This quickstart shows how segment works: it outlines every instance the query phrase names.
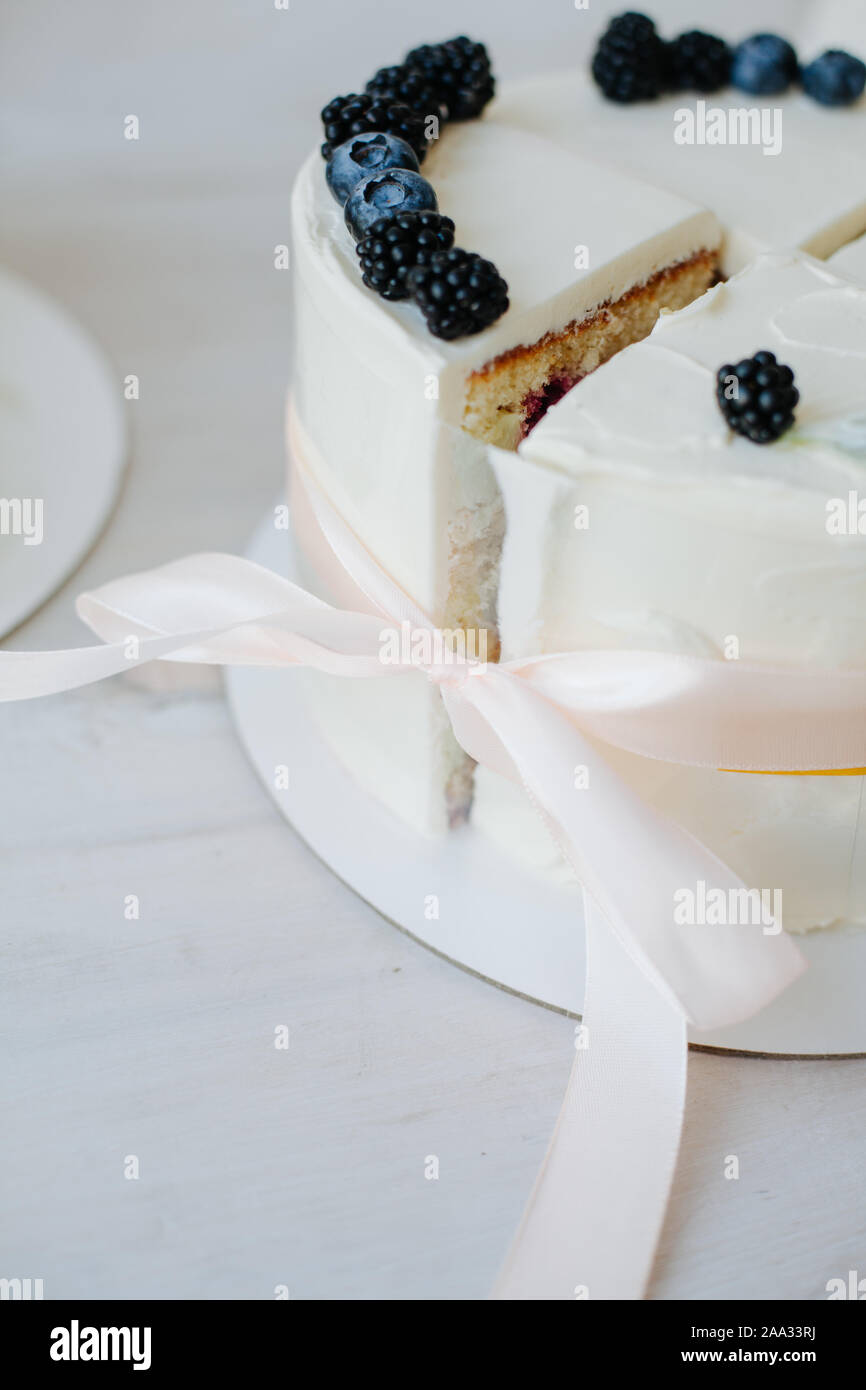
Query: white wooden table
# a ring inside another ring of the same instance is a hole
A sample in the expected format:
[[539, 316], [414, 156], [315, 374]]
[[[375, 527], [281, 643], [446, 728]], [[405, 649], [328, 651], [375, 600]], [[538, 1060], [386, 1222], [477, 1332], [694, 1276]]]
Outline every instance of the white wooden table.
[[[572, 1055], [572, 1023], [473, 979], [416, 946], [343, 888], [281, 821], [238, 748], [214, 672], [139, 673], [64, 697], [0, 708], [4, 1085], [10, 1117], [1, 1149], [0, 1277], [43, 1277], [46, 1297], [272, 1298], [281, 1284], [296, 1298], [473, 1299], [485, 1296], [543, 1154]], [[287, 276], [273, 268], [274, 246], [286, 241], [289, 180], [317, 133], [317, 107], [417, 41], [465, 30], [491, 41], [504, 74], [571, 63], [608, 7], [593, 0], [591, 16], [550, 0], [529, 8], [447, 0], [432, 11], [405, 3], [379, 6], [376, 26], [345, 0], [292, 0], [288, 14], [264, 0], [34, 6], [15, 0], [6, 5], [2, 83], [7, 144], [0, 260], [54, 293], [97, 334], [122, 377], [138, 374], [142, 397], [131, 408], [133, 462], [116, 516], [81, 572], [8, 645], [33, 648], [85, 640], [72, 610], [73, 594], [114, 575], [201, 548], [239, 550], [281, 480], [281, 405], [289, 367], [290, 302]], [[685, 1141], [652, 1291], [654, 1298], [823, 1298], [827, 1279], [866, 1268], [862, 1175], [866, 1149], [865, 1062], [776, 1062], [693, 1054]], [[140, 116], [141, 140], [123, 140], [126, 115]], [[724, 1179], [726, 1156], [740, 1158], [740, 1180]], [[653, 9], [694, 19], [687, 6], [657, 3]], [[425, 1180], [426, 1156], [439, 1157], [439, 1181]], [[140, 900], [138, 920], [124, 914], [129, 894]], [[289, 1028], [288, 1049], [274, 1047], [279, 1027]], [[781, 8], [761, 7], [766, 28]]]

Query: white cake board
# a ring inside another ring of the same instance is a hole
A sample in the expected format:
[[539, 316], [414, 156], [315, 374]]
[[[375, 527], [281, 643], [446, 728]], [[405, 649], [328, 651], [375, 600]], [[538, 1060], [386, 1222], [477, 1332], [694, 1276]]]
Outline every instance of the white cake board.
[[5, 635], [31, 614], [61, 585], [90, 549], [111, 511], [122, 476], [126, 449], [120, 377], [112, 374], [91, 339], [60, 307], [16, 276], [0, 271], [0, 463], [0, 496], [7, 499], [42, 499], [43, 538], [40, 544], [25, 544], [21, 535], [0, 534], [0, 636]]
[[[581, 903], [578, 889], [549, 882], [509, 858], [470, 824], [437, 839], [413, 832], [360, 786], [338, 761], [307, 711], [297, 673], [259, 668], [233, 668], [226, 671], [229, 701], [243, 745], [278, 807], [311, 849], [337, 876], [390, 921], [433, 950], [492, 983], [551, 1008], [579, 1015], [582, 1009], [585, 961]], [[764, 1054], [810, 1056], [866, 1054], [866, 930], [845, 926], [797, 939], [810, 964], [808, 972], [774, 1004], [749, 1022], [692, 1039], [699, 1046]], [[247, 554], [251, 560], [294, 579], [290, 537], [276, 530], [271, 509], [256, 532]], [[426, 920], [423, 903], [433, 884], [441, 905], [438, 920]], [[290, 766], [289, 788], [282, 792], [274, 787], [274, 768], [281, 763]]]

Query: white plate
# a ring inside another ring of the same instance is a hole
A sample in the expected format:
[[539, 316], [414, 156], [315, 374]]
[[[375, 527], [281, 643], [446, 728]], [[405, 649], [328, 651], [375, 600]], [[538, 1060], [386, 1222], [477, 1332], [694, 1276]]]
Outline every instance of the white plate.
[[89, 337], [64, 311], [25, 282], [5, 272], [0, 274], [0, 499], [42, 499], [43, 538], [40, 544], [25, 544], [22, 534], [9, 533], [14, 522], [0, 525], [0, 636], [9, 632], [39, 607], [79, 564], [101, 530], [115, 500], [125, 461], [125, 436], [120, 375], [112, 374]]
[[[295, 829], [336, 875], [389, 920], [438, 953], [495, 984], [553, 1008], [579, 1014], [582, 1007], [585, 957], [580, 896], [576, 889], [550, 883], [512, 861], [470, 825], [434, 840], [413, 832], [360, 787], [337, 760], [306, 709], [295, 672], [238, 667], [227, 671], [229, 700], [240, 736], [266, 787]], [[866, 1054], [866, 930], [843, 927], [797, 939], [810, 964], [808, 972], [769, 1008], [747, 1023], [694, 1038], [697, 1045], [767, 1054], [810, 1056]], [[294, 578], [290, 539], [274, 527], [270, 509], [247, 550], [249, 559]], [[427, 921], [423, 913], [424, 895], [435, 882], [442, 907], [438, 921]], [[288, 759], [291, 770], [289, 790], [274, 788], [274, 768]]]

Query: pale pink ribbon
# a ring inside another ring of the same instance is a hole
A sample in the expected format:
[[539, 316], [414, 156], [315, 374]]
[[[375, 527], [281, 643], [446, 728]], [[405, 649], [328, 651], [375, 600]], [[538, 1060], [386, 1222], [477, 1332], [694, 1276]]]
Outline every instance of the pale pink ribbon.
[[[737, 876], [696, 839], [643, 802], [607, 763], [599, 742], [677, 763], [738, 769], [822, 771], [866, 766], [866, 673], [786, 670], [650, 652], [578, 652], [485, 666], [455, 656], [437, 667], [381, 662], [382, 629], [405, 623], [435, 632], [434, 624], [382, 570], [309, 476], [301, 473], [303, 499], [337, 564], [366, 598], [366, 613], [332, 607], [283, 577], [237, 557], [205, 553], [118, 580], [80, 597], [76, 608], [104, 645], [53, 652], [0, 652], [0, 699], [21, 699], [75, 688], [154, 659], [236, 665], [302, 666], [353, 678], [425, 675], [439, 686], [458, 741], [475, 759], [521, 782], [574, 868], [584, 889], [588, 974], [582, 1039], [556, 1132], [495, 1294], [501, 1298], [639, 1298], [646, 1287], [675, 1164], [684, 1107], [687, 1024], [711, 1030], [750, 1017], [801, 974], [804, 960], [788, 937], [745, 926], [682, 926], [674, 922], [674, 894], [701, 881], [726, 891], [744, 888]], [[588, 767], [592, 794], [574, 789], [573, 768]]]

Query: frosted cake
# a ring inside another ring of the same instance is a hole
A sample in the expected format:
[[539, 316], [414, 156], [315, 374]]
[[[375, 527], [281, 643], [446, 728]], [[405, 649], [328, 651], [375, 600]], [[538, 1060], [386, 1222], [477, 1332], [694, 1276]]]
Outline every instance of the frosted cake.
[[[443, 627], [484, 631], [492, 657], [587, 647], [629, 646], [796, 665], [866, 666], [866, 640], [859, 619], [866, 593], [863, 539], [828, 534], [825, 502], [863, 476], [853, 415], [863, 367], [866, 194], [862, 99], [833, 111], [804, 89], [762, 101], [784, 111], [781, 148], [676, 144], [677, 110], [697, 107], [695, 93], [661, 94], [637, 107], [608, 101], [584, 70], [507, 85], [470, 120], [447, 122], [411, 178], [432, 187], [463, 245], [479, 250], [507, 282], [507, 310], [453, 342], [432, 336], [415, 303], [382, 299], [360, 280], [357, 249], [370, 226], [349, 228], [316, 151], [303, 166], [292, 194], [292, 226], [297, 352], [289, 415], [290, 448], [385, 570]], [[748, 882], [785, 887], [786, 924], [798, 930], [866, 915], [860, 820], [862, 777], [766, 777], [678, 768], [612, 753], [623, 774], [730, 862]], [[310, 703], [330, 744], [355, 777], [401, 819], [425, 834], [456, 833], [467, 818], [545, 872], [565, 872], [517, 791], [472, 764], [453, 739], [438, 693], [423, 677], [351, 683], [309, 674]], [[797, 380], [796, 424], [766, 448], [734, 433], [715, 399], [717, 369], [761, 351], [774, 351]], [[358, 125], [384, 108], [369, 103], [425, 84], [404, 66], [379, 73]], [[297, 536], [303, 580], [325, 598], [332, 595]], [[726, 108], [755, 100], [728, 88], [700, 99]], [[834, 42], [846, 41], [855, 14], [838, 5]], [[803, 29], [822, 42], [826, 19], [813, 8]], [[592, 524], [580, 535], [574, 525], [576, 507], [586, 507]], [[410, 144], [418, 132], [408, 120], [396, 132]], [[337, 102], [331, 115], [337, 131], [345, 114]]]

